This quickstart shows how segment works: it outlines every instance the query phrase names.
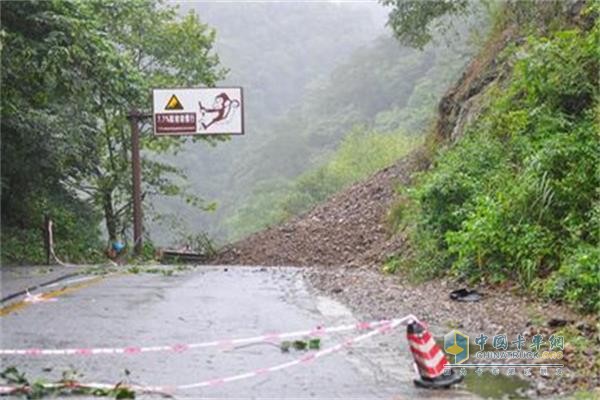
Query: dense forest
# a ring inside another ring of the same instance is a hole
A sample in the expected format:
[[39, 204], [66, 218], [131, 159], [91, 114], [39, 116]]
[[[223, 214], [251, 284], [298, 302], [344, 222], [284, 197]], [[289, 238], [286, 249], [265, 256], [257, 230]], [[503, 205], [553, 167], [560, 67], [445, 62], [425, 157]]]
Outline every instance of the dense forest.
[[[106, 243], [100, 235], [111, 241], [126, 237], [130, 227], [131, 207], [130, 128], [127, 117], [132, 110], [146, 110], [150, 101], [150, 89], [154, 87], [199, 85], [214, 85], [226, 75], [212, 48], [216, 34], [193, 13], [180, 17], [173, 8], [155, 2], [141, 1], [39, 2], [1, 2], [2, 42], [2, 108], [1, 123], [2, 145], [2, 262], [39, 262], [43, 260], [42, 222], [45, 213], [55, 221], [57, 251], [67, 259], [84, 261], [102, 259]], [[182, 186], [183, 171], [176, 166], [147, 155], [175, 151], [183, 142], [177, 139], [155, 141], [144, 125], [141, 145], [144, 150], [143, 170], [145, 199], [155, 195], [177, 195], [202, 208], [211, 206]]]

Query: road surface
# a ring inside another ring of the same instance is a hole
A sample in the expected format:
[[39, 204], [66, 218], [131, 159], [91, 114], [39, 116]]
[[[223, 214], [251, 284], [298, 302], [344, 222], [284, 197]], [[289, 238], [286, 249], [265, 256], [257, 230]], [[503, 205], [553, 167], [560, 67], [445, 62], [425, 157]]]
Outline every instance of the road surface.
[[[120, 274], [90, 280], [56, 296], [54, 301], [22, 304], [6, 313], [0, 320], [1, 348], [77, 348], [147, 346], [188, 343], [254, 336], [270, 332], [283, 332], [358, 322], [357, 318], [342, 304], [316, 293], [306, 285], [299, 270], [292, 268], [203, 267], [168, 277], [160, 273]], [[351, 348], [298, 366], [248, 379], [202, 388], [175, 392], [175, 398], [328, 399], [332, 398], [355, 399], [473, 398], [470, 394], [460, 389], [442, 392], [414, 388], [412, 363], [405, 337], [405, 327], [401, 326], [393, 332], [375, 336]], [[183, 385], [210, 379], [216, 379], [283, 363], [308, 354], [299, 350], [283, 354], [277, 345], [263, 343], [239, 348], [227, 346], [172, 352], [86, 356], [1, 356], [1, 366], [16, 366], [31, 378], [59, 379], [65, 370], [72, 369], [84, 375], [81, 381], [114, 383], [124, 379], [127, 369], [131, 383], [147, 385]], [[9, 269], [3, 269], [3, 296], [28, 284], [21, 273], [18, 283]], [[322, 348], [326, 348], [361, 333], [355, 331], [322, 337]], [[141, 397], [157, 397], [149, 394]]]

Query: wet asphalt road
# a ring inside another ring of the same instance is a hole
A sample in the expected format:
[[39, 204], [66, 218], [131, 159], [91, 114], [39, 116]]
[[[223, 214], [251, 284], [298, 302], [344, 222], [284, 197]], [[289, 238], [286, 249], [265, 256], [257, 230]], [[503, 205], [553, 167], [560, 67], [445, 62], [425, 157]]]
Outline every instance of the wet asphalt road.
[[[56, 301], [32, 304], [0, 318], [0, 342], [2, 348], [37, 348], [149, 346], [236, 338], [358, 322], [351, 312], [340, 303], [319, 295], [307, 287], [299, 271], [291, 268], [202, 267], [189, 272], [168, 276], [159, 273], [109, 276], [86, 287], [63, 294]], [[176, 392], [175, 398], [327, 399], [332, 398], [355, 399], [472, 398], [470, 394], [458, 389], [445, 392], [433, 392], [417, 389], [412, 385], [413, 371], [403, 325], [391, 333], [376, 336], [349, 349], [299, 366], [249, 379], [212, 387]], [[147, 385], [180, 385], [233, 375], [290, 361], [304, 355], [298, 352], [282, 353], [276, 345], [259, 344], [240, 348], [211, 348], [190, 350], [179, 353], [149, 353], [126, 355], [72, 356], [1, 356], [1, 366], [15, 365], [31, 378], [59, 379], [65, 370], [74, 369], [85, 376], [80, 381], [115, 383], [123, 379], [128, 369], [130, 382]], [[326, 348], [359, 333], [351, 332], [323, 337], [322, 348]], [[3, 297], [9, 285], [10, 274], [3, 274]]]

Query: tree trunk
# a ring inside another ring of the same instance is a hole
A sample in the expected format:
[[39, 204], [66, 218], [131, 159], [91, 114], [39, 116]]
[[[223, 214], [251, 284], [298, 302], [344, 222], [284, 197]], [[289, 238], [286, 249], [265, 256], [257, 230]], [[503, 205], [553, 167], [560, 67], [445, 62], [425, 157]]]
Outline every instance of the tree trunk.
[[117, 223], [115, 214], [112, 202], [112, 197], [111, 192], [106, 191], [103, 196], [103, 204], [106, 226], [110, 242], [116, 241], [117, 237]]

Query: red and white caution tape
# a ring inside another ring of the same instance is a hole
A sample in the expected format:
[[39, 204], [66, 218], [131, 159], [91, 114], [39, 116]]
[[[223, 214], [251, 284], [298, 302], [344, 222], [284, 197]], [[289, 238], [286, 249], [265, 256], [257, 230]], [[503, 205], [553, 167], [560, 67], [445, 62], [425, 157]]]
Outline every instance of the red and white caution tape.
[[[245, 373], [193, 383], [181, 385], [165, 385], [161, 386], [139, 385], [118, 385], [134, 391], [172, 394], [176, 392], [205, 387], [210, 387], [260, 376], [310, 362], [334, 353], [379, 334], [389, 332], [404, 322], [413, 320], [418, 321], [412, 314], [402, 318], [383, 321], [376, 327], [371, 326], [371, 328], [376, 328], [367, 333], [348, 339], [336, 345], [304, 356], [291, 361], [265, 368], [261, 368]], [[83, 388], [108, 390], [115, 389], [117, 385], [101, 383], [82, 383], [72, 382], [67, 386], [71, 388]], [[25, 391], [28, 389], [22, 386], [0, 386], [0, 393], [8, 394]], [[47, 388], [56, 388], [67, 387], [66, 385], [58, 383], [43, 385]], [[353, 325], [354, 329], [358, 325]]]
[[44, 293], [33, 294], [33, 296], [27, 289], [26, 291], [26, 295], [24, 300], [22, 301], [29, 303], [30, 303], [53, 302], [58, 300], [57, 299], [48, 297], [47, 296], [46, 298]]
[[131, 355], [135, 354], [153, 352], [174, 352], [179, 353], [188, 350], [212, 347], [220, 347], [225, 348], [238, 345], [262, 342], [273, 342], [273, 341], [306, 336], [318, 336], [326, 334], [337, 333], [355, 330], [366, 330], [373, 329], [395, 323], [398, 321], [402, 322], [410, 317], [414, 320], [417, 320], [415, 316], [410, 315], [401, 319], [383, 320], [336, 326], [334, 327], [323, 327], [319, 326], [314, 329], [281, 333], [270, 333], [258, 336], [245, 338], [217, 340], [197, 343], [180, 343], [168, 345], [150, 346], [144, 347], [138, 346], [116, 347], [80, 348], [48, 349], [35, 348], [21, 349], [0, 349], [0, 356], [8, 355], [17, 356], [55, 356], [76, 355], [85, 356], [98, 355], [121, 354]]

